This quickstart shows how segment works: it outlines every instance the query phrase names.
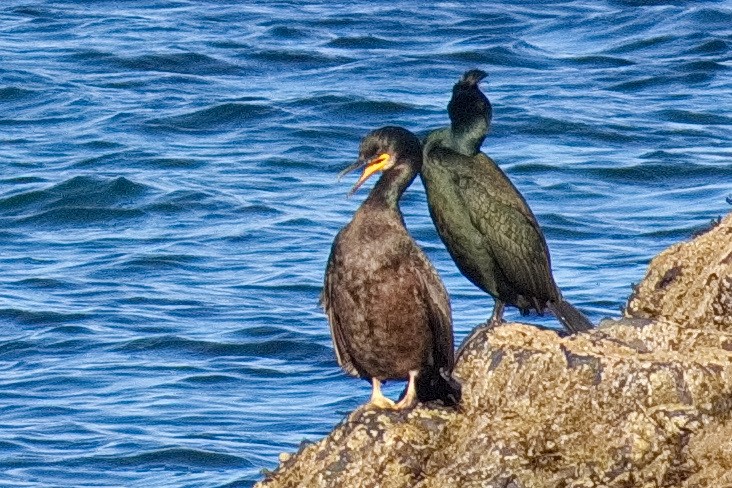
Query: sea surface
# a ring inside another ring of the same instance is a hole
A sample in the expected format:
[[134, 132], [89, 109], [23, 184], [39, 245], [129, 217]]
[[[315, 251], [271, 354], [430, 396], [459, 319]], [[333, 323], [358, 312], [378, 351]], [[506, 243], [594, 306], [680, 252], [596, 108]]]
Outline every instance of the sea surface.
[[[317, 302], [331, 241], [367, 194], [371, 184], [347, 198], [355, 175], [338, 182], [337, 173], [356, 158], [359, 139], [371, 129], [390, 124], [402, 125], [421, 135], [448, 122], [446, 111], [452, 85], [466, 69], [481, 68], [489, 73], [482, 86], [494, 105], [493, 126], [482, 148], [501, 165], [528, 200], [547, 235], [556, 280], [567, 298], [595, 320], [617, 315], [653, 255], [701, 230], [732, 209], [732, 13], [731, 1], [386, 2], [382, 0], [337, 2], [155, 1], [3, 1], [0, 10], [0, 487], [245, 487], [262, 478], [261, 469], [275, 469], [279, 452], [296, 450], [303, 440], [317, 440], [369, 396], [369, 384], [344, 375], [335, 362], [327, 322]], [[416, 180], [401, 202], [408, 228], [435, 263], [451, 294], [457, 343], [489, 316], [494, 302], [459, 274], [438, 238], [428, 215], [422, 185]], [[555, 318], [532, 316], [524, 320], [558, 328]], [[386, 393], [397, 396], [403, 385], [395, 384]]]

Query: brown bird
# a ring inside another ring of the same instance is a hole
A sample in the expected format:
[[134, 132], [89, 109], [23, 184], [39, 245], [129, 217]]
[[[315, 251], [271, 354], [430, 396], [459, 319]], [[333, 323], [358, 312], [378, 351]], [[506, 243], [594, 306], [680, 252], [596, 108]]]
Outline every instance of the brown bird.
[[[401, 196], [417, 175], [422, 162], [422, 149], [419, 139], [406, 129], [389, 126], [372, 131], [361, 141], [358, 161], [341, 174], [363, 167], [363, 173], [351, 191], [358, 189], [375, 172], [384, 172], [352, 219], [335, 237], [326, 269], [321, 301], [328, 318], [338, 364], [349, 374], [368, 380], [372, 385], [372, 395], [367, 405], [398, 409], [409, 408], [419, 401], [441, 400], [450, 406], [460, 401], [460, 385], [451, 375], [454, 364], [453, 335], [450, 304], [446, 290], [432, 264], [407, 231], [398, 203]], [[387, 380], [409, 380], [400, 402], [396, 404], [381, 393], [381, 383]]]
[[524, 198], [497, 164], [479, 150], [487, 134], [492, 114], [491, 104], [477, 85], [487, 74], [479, 70], [469, 70], [454, 86], [448, 109], [451, 125], [429, 133], [424, 144], [424, 163], [421, 170], [421, 177], [426, 191], [429, 209], [438, 233], [461, 273], [477, 286], [495, 298], [495, 306], [489, 322], [493, 326], [501, 323], [505, 304], [516, 306], [523, 314], [532, 309], [541, 314], [548, 308], [571, 333], [590, 330], [594, 326], [582, 313], [563, 298], [552, 276], [549, 251], [542, 231], [533, 213]]

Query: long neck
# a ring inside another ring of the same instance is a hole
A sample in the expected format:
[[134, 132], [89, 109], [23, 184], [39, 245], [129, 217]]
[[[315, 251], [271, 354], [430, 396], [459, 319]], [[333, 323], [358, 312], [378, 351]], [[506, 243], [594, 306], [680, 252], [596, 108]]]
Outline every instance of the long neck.
[[432, 149], [437, 147], [441, 147], [449, 149], [457, 153], [467, 156], [473, 156], [480, 152], [480, 147], [485, 137], [485, 133], [481, 134], [476, 126], [472, 126], [472, 132], [469, 127], [468, 130], [456, 130], [451, 127], [446, 127], [433, 131], [428, 137], [425, 142], [425, 154], [429, 154]]
[[417, 172], [412, 164], [398, 164], [398, 165], [384, 172], [377, 182], [364, 203], [369, 205], [384, 206], [398, 210], [398, 203], [401, 196], [416, 177]]
[[488, 129], [488, 124], [485, 117], [476, 117], [467, 124], [462, 124], [458, 126], [453, 123], [449, 130], [450, 134], [450, 145], [453, 150], [461, 154], [468, 156], [472, 156], [480, 152], [480, 148], [486, 136]]

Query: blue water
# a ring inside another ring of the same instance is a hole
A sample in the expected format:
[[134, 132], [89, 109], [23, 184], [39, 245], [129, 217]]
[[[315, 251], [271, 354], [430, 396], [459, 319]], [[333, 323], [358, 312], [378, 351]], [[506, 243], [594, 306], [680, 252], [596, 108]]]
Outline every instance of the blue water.
[[[371, 128], [398, 123], [420, 134], [445, 124], [451, 86], [464, 70], [477, 67], [490, 73], [482, 85], [494, 105], [493, 127], [483, 149], [501, 164], [530, 203], [546, 233], [557, 281], [566, 296], [596, 321], [618, 312], [652, 256], [732, 209], [726, 200], [732, 192], [732, 3], [672, 1], [519, 2], [433, 3], [424, 8], [382, 1], [332, 3], [296, 2], [93, 1], [61, 2], [7, 0], [0, 11], [0, 486], [248, 487], [276, 464], [279, 451], [294, 451], [303, 439], [317, 439], [368, 396], [368, 384], [344, 376], [335, 363], [326, 321], [317, 303], [330, 242], [368, 192], [345, 197], [355, 178], [337, 182], [336, 173], [356, 157], [358, 140]], [[458, 274], [431, 225], [418, 180], [402, 200], [408, 227], [437, 266], [452, 296], [457, 341], [489, 315], [493, 302]], [[532, 317], [533, 322], [558, 327], [551, 317]]]

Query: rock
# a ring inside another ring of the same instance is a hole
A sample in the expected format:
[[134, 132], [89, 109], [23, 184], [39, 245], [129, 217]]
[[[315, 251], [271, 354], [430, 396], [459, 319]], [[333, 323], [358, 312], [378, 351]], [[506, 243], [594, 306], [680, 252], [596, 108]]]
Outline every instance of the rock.
[[653, 260], [645, 280], [636, 287], [622, 320], [606, 320], [593, 332], [566, 337], [525, 324], [509, 324], [493, 329], [477, 329], [458, 358], [455, 374], [463, 384], [463, 400], [458, 410], [422, 404], [408, 413], [357, 409], [320, 442], [304, 446], [258, 485], [262, 487], [517, 487], [701, 487], [732, 486], [732, 313], [730, 287], [732, 276], [732, 216], [726, 217], [718, 226], [690, 242], [673, 246]]
[[720, 330], [732, 331], [732, 214], [729, 214], [711, 229], [689, 242], [677, 244], [664, 251], [652, 260], [645, 278], [636, 288], [628, 303], [625, 313], [625, 317], [639, 317], [653, 319], [663, 318], [693, 327], [697, 325]]
[[317, 443], [306, 446], [292, 459], [285, 463], [273, 474], [273, 480], [262, 485], [288, 487], [311, 486], [338, 487], [377, 486], [379, 482], [386, 486], [411, 486], [415, 479], [423, 478], [425, 467], [444, 437], [445, 426], [458, 414], [454, 409], [418, 407], [409, 412], [358, 409], [342, 421], [329, 436]]

